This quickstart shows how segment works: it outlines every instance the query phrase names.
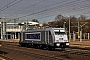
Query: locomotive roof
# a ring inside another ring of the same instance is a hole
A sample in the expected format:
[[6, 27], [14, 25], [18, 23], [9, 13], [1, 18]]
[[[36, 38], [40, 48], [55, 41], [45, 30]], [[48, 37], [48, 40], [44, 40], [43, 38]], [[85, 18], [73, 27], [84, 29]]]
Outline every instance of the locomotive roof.
[[63, 28], [47, 28], [45, 29], [32, 29], [24, 31], [25, 32], [36, 31], [48, 31], [56, 29], [65, 29]]

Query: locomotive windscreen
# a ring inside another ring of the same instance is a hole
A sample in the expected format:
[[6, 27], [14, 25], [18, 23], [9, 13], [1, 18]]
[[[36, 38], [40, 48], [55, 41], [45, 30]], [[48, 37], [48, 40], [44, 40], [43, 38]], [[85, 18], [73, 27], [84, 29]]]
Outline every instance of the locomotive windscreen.
[[30, 40], [41, 41], [41, 33], [39, 32], [35, 32], [37, 33], [25, 33], [25, 40]]
[[62, 34], [66, 34], [65, 31], [66, 30], [61, 29], [63, 30], [54, 30], [56, 36], [57, 35]]

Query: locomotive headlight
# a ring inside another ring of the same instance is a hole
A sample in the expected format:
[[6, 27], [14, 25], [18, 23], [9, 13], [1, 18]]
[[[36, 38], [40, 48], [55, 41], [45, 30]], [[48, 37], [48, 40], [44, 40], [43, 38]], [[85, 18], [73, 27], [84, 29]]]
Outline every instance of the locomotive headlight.
[[59, 42], [58, 44], [57, 42], [56, 46], [60, 46]]
[[66, 43], [66, 45], [69, 45], [69, 43]]

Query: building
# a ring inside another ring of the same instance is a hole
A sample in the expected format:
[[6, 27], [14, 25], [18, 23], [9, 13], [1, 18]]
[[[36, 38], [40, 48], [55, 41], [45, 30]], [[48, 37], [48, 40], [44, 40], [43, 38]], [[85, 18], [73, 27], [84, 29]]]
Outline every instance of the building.
[[20, 32], [24, 30], [31, 29], [37, 25], [39, 25], [39, 23], [35, 22], [33, 22], [29, 21], [29, 22], [15, 23], [10, 23], [4, 22], [0, 22], [0, 29], [1, 27], [0, 32], [1, 30], [0, 34], [0, 38], [3, 39], [19, 39], [20, 37]]

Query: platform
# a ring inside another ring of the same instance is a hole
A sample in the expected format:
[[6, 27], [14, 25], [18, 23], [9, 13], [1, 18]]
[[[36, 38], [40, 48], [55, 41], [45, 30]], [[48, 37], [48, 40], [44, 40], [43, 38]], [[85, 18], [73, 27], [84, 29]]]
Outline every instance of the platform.
[[90, 40], [86, 39], [87, 40], [83, 40], [81, 41], [79, 40], [73, 41], [71, 39], [70, 43], [70, 47], [77, 48], [90, 49]]

